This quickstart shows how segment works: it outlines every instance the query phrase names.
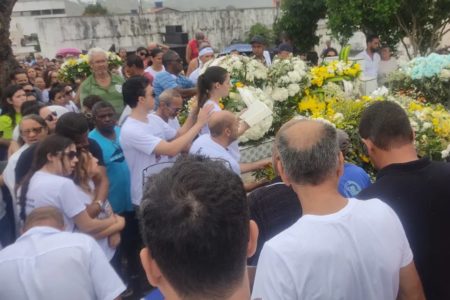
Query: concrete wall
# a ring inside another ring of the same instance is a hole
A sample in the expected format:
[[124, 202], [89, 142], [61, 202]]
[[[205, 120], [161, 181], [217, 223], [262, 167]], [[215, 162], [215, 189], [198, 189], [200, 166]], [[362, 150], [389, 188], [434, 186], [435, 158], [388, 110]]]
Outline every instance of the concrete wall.
[[258, 22], [272, 27], [276, 13], [275, 8], [258, 8], [253, 9], [207, 11], [171, 12], [158, 14], [132, 15], [119, 15], [100, 17], [79, 17], [47, 18], [39, 19], [37, 29], [42, 52], [46, 56], [53, 57], [59, 48], [70, 47], [76, 47], [82, 49], [88, 49], [94, 46], [108, 48], [114, 43], [116, 47], [135, 48], [141, 45], [146, 45], [151, 41], [160, 41], [166, 25], [182, 25], [183, 31], [188, 32], [190, 38], [199, 30], [205, 32], [212, 45], [220, 50], [234, 39], [244, 39], [251, 26]]

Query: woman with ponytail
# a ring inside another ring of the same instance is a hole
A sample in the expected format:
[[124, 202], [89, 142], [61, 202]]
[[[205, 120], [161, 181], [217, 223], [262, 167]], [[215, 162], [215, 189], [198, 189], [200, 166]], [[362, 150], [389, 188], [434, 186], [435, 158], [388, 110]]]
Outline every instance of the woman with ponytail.
[[23, 181], [20, 187], [19, 195], [21, 210], [21, 218], [23, 219], [35, 208], [46, 206], [52, 206], [57, 208], [63, 213], [66, 231], [74, 232], [75, 226], [80, 231], [90, 235], [98, 239], [107, 237], [121, 230], [124, 226], [124, 218], [114, 215], [108, 218], [100, 220], [91, 218], [86, 209], [84, 198], [88, 196], [79, 188], [75, 184], [72, 179], [68, 178], [74, 170], [78, 161], [78, 155], [75, 145], [71, 139], [58, 135], [52, 135], [44, 139], [38, 146], [34, 158], [32, 168]]

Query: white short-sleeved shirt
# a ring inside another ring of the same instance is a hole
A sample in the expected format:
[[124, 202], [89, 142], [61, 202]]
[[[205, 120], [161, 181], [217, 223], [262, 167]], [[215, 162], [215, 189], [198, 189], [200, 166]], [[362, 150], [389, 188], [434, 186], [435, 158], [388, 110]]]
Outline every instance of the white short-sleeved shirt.
[[324, 216], [312, 215], [304, 215], [295, 224], [265, 243], [258, 264], [252, 296], [252, 299], [311, 299], [382, 300], [396, 299], [399, 287], [399, 270], [412, 262], [413, 256], [403, 228], [397, 216], [389, 206], [378, 199], [363, 201], [351, 198], [346, 206], [336, 213]]
[[143, 181], [144, 169], [152, 165], [160, 162], [162, 156], [154, 154], [154, 150], [158, 144], [162, 141], [162, 139], [152, 134], [152, 130], [149, 125], [150, 121], [147, 123], [139, 121], [129, 116], [125, 121], [121, 129], [120, 142], [126, 160], [130, 171], [131, 181], [131, 193], [132, 203], [135, 205], [140, 205], [142, 199]]
[[[177, 130], [167, 122], [166, 122], [159, 116], [155, 113], [148, 114], [149, 125], [151, 129], [151, 133], [155, 136], [161, 138], [162, 140], [169, 141], [174, 140], [177, 134]], [[160, 162], [174, 162], [178, 156], [178, 155], [170, 157], [162, 154]]]
[[170, 126], [177, 131], [181, 128], [181, 126], [179, 122], [178, 118], [169, 118], [168, 122], [169, 126]]
[[151, 67], [153, 66], [150, 66], [148, 67], [143, 71], [150, 74], [151, 74], [153, 78], [157, 78], [156, 77], [157, 74], [162, 72], [165, 71], [164, 65], [161, 71], [156, 71]]
[[238, 162], [234, 158], [230, 151], [214, 141], [209, 134], [204, 134], [195, 140], [190, 149], [189, 153], [192, 154], [202, 155], [214, 159], [221, 159], [227, 161], [230, 165], [231, 169], [238, 175], [240, 175], [240, 167]]
[[89, 197], [86, 201], [87, 195], [78, 188], [71, 179], [65, 177], [52, 174], [42, 171], [37, 171], [31, 178], [26, 196], [26, 213], [27, 215], [34, 209], [39, 207], [50, 206], [58, 208], [63, 213], [65, 225], [65, 230], [71, 232], [74, 230], [75, 224], [73, 220], [74, 217], [85, 210], [84, 202], [90, 201]]
[[361, 52], [356, 56], [356, 57], [364, 59], [364, 66], [363, 75], [367, 78], [375, 78], [379, 75], [378, 74], [379, 63], [381, 59], [380, 55], [378, 53], [374, 53], [373, 58], [370, 57], [366, 50], [365, 50]]
[[13, 244], [0, 251], [0, 299], [29, 300], [45, 299], [50, 300], [77, 300], [82, 299], [91, 300], [108, 300], [115, 299], [125, 290], [125, 286], [113, 269], [97, 243], [89, 236], [77, 233], [62, 232], [54, 228], [41, 226], [32, 228], [24, 234]]

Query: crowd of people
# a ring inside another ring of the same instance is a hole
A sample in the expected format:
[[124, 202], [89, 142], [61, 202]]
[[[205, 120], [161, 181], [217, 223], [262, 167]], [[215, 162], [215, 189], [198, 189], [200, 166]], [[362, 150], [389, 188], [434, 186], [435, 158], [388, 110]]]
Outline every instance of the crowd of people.
[[[0, 120], [2, 164], [0, 214], [0, 299], [139, 299], [149, 293], [145, 299], [355, 299], [449, 299], [450, 242], [446, 235], [450, 222], [450, 190], [446, 182], [450, 169], [449, 164], [418, 157], [414, 145], [414, 133], [405, 110], [391, 101], [377, 102], [364, 110], [358, 131], [377, 173], [375, 183], [362, 168], [344, 161], [350, 146], [348, 134], [322, 121], [295, 118], [282, 126], [273, 143], [272, 157], [249, 163], [241, 163], [238, 139], [250, 126], [243, 120], [220, 106], [220, 99], [228, 95], [231, 87], [230, 74], [222, 67], [212, 66], [201, 74], [200, 70], [215, 54], [204, 34], [200, 33], [187, 45], [186, 58], [158, 43], [138, 48], [135, 53], [118, 50], [124, 64], [117, 70], [108, 69], [107, 53], [98, 47], [88, 50], [88, 59], [92, 74], [80, 82], [62, 83], [57, 76], [59, 62], [36, 57], [35, 62], [11, 73], [11, 83], [3, 92]], [[277, 176], [270, 182], [242, 181], [242, 174], [267, 167], [271, 164]], [[265, 64], [271, 64], [263, 37], [255, 36], [251, 41], [254, 58]], [[189, 114], [182, 125], [177, 119], [185, 101], [192, 98]], [[284, 42], [279, 47], [279, 58], [292, 56], [292, 46]], [[368, 38], [368, 56], [376, 47], [376, 41]], [[328, 49], [324, 56], [337, 54], [336, 49]], [[185, 73], [183, 59], [188, 63]]]

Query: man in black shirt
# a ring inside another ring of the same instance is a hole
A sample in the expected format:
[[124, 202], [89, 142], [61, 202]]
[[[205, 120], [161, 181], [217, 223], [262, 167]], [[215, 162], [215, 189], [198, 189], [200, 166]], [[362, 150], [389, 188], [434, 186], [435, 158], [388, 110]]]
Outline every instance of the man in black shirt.
[[[248, 265], [255, 266], [257, 265], [260, 254], [265, 242], [269, 240], [295, 223], [302, 216], [302, 208], [297, 196], [291, 187], [284, 184], [280, 176], [276, 176], [268, 185], [257, 189], [248, 195], [248, 199], [250, 211], [250, 217], [258, 226], [259, 232], [256, 253], [247, 260]], [[278, 174], [275, 161], [280, 158], [275, 149], [273, 149], [273, 164], [276, 174]]]
[[379, 198], [391, 206], [398, 215], [402, 222], [413, 253], [418, 272], [421, 278], [427, 299], [450, 299], [450, 181], [450, 165], [443, 162], [433, 162], [426, 158], [418, 158], [414, 144], [414, 134], [405, 111], [397, 103], [386, 101], [373, 104], [363, 112], [359, 127], [359, 133], [366, 147], [370, 158], [375, 167], [379, 170], [376, 182], [371, 186], [361, 192], [356, 198], [363, 199]]

